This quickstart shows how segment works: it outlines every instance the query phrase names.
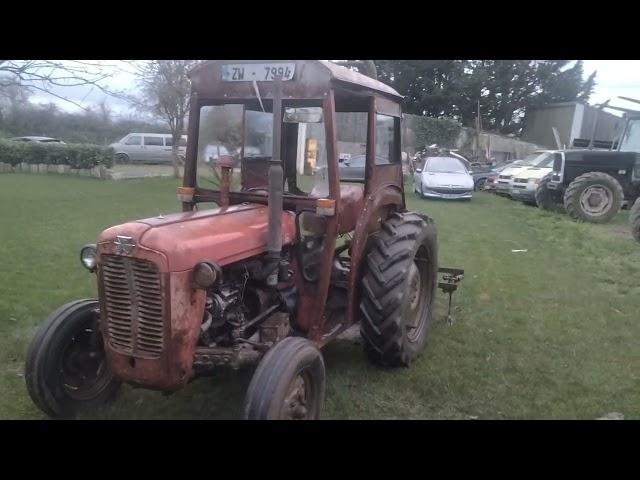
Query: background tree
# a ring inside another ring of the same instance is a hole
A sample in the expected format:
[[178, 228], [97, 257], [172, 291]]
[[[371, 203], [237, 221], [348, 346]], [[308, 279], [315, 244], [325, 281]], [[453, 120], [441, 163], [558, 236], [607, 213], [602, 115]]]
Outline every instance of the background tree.
[[587, 102], [595, 86], [596, 71], [583, 81], [583, 63], [566, 60], [375, 60], [379, 80], [389, 84], [405, 96], [404, 112], [433, 117], [453, 117], [469, 128], [475, 126], [479, 99], [483, 126], [490, 130], [505, 134], [513, 133], [520, 134], [524, 125], [523, 119], [527, 110], [543, 104], [570, 101]]
[[174, 176], [179, 179], [182, 175], [181, 164], [178, 153], [179, 143], [184, 132], [186, 119], [189, 111], [190, 89], [190, 83], [187, 74], [198, 62], [194, 60], [154, 60], [140, 63], [135, 66], [142, 92], [142, 102], [137, 102], [138, 106], [144, 109], [149, 110], [167, 123], [173, 138], [173, 156]]

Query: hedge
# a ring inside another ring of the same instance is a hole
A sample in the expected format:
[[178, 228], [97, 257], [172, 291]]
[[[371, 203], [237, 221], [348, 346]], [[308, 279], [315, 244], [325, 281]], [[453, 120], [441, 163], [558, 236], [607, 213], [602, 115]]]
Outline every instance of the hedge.
[[460, 134], [462, 126], [456, 120], [447, 118], [434, 118], [421, 116], [415, 118], [414, 132], [416, 140], [416, 147], [420, 150], [425, 147], [432, 144], [436, 144], [442, 147], [450, 148], [455, 147], [455, 142]]
[[68, 165], [74, 169], [88, 169], [100, 166], [110, 168], [113, 164], [113, 148], [88, 144], [67, 144], [24, 142], [0, 139], [0, 163], [7, 163], [14, 166], [20, 163], [58, 165]]

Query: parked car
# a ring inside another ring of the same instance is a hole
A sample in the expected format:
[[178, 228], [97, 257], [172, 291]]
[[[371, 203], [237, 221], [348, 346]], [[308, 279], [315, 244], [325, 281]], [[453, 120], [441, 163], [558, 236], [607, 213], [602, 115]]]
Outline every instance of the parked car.
[[560, 154], [552, 151], [542, 153], [536, 160], [536, 165], [534, 166], [519, 170], [514, 176], [512, 181], [510, 193], [511, 197], [529, 204], [536, 205], [535, 195], [537, 188], [543, 177], [551, 172], [555, 156]]
[[340, 179], [344, 181], [363, 182], [365, 178], [365, 168], [366, 156], [363, 154], [359, 155], [355, 155], [348, 157], [344, 156], [339, 159], [339, 167]]
[[[173, 163], [172, 151], [173, 139], [171, 134], [143, 133], [130, 133], [119, 141], [110, 145], [114, 149], [115, 159], [117, 163]], [[187, 136], [183, 135], [180, 141], [178, 152], [183, 161], [186, 153]]]
[[499, 167], [495, 167], [489, 174], [486, 179], [483, 190], [491, 192], [495, 192], [498, 178], [501, 172], [508, 168], [512, 167], [514, 162], [510, 162]]
[[219, 156], [226, 155], [230, 155], [229, 151], [224, 145], [214, 144], [210, 144], [205, 147], [203, 157], [204, 155], [204, 163], [210, 163], [217, 160]]
[[439, 156], [435, 157], [427, 157], [422, 168], [417, 168], [414, 178], [414, 191], [422, 198], [471, 199], [474, 189], [474, 181], [464, 162], [454, 156]]
[[517, 160], [513, 162], [511, 167], [504, 170], [499, 175], [496, 186], [496, 193], [500, 195], [511, 196], [511, 192], [513, 183], [513, 179], [525, 170], [531, 167], [536, 167], [540, 164], [545, 164], [548, 160], [549, 152], [540, 150], [528, 155], [522, 160]]
[[487, 180], [491, 176], [496, 173], [492, 164], [472, 163], [463, 156], [455, 152], [451, 151], [448, 154], [462, 160], [472, 176], [474, 180], [474, 190], [479, 191], [483, 190]]
[[55, 138], [50, 137], [32, 136], [25, 136], [21, 137], [16, 137], [9, 139], [13, 141], [26, 142], [48, 143], [55, 144], [66, 144], [62, 140]]

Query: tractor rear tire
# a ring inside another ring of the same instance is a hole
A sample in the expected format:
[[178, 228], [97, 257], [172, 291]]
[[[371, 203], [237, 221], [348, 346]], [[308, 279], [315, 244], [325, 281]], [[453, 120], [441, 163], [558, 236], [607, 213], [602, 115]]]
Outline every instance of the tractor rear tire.
[[270, 349], [260, 362], [252, 378], [245, 397], [244, 408], [244, 418], [248, 420], [268, 420], [297, 419], [316, 420], [320, 418], [325, 396], [325, 367], [321, 352], [311, 341], [301, 337], [287, 337]]
[[[589, 172], [579, 176], [570, 183], [565, 192], [563, 202], [567, 212], [574, 220], [581, 220], [592, 223], [608, 223], [620, 210], [624, 197], [623, 189], [620, 184], [614, 177], [602, 172]], [[600, 200], [597, 205], [592, 205], [590, 200], [595, 194]]]
[[640, 198], [637, 198], [633, 206], [630, 211], [630, 220], [631, 228], [633, 236], [636, 240], [640, 242]]
[[37, 332], [28, 349], [25, 367], [25, 379], [28, 392], [33, 402], [46, 414], [55, 418], [63, 418], [72, 417], [82, 409], [89, 409], [105, 403], [114, 398], [122, 383], [114, 378], [106, 362], [102, 340], [98, 330], [97, 313], [98, 301], [94, 299], [86, 299], [72, 302], [62, 306], [51, 314]]
[[408, 366], [426, 344], [430, 333], [437, 282], [437, 228], [429, 217], [410, 212], [392, 214], [382, 225], [382, 229], [371, 238], [366, 254], [360, 291], [360, 329], [366, 355], [375, 363], [384, 366]]

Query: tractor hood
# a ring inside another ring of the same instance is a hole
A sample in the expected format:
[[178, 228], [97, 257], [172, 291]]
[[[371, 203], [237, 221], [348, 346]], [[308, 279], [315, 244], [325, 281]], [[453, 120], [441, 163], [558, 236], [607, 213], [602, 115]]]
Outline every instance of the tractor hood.
[[[268, 222], [268, 207], [260, 204], [244, 204], [222, 208], [173, 214], [139, 220], [112, 227], [102, 232], [99, 238], [99, 253], [119, 253], [117, 244], [118, 236], [132, 238], [126, 241], [133, 245], [125, 255], [136, 256], [136, 249], [149, 250], [161, 253], [165, 257], [168, 270], [174, 272], [192, 269], [198, 262], [206, 260], [213, 261], [222, 266], [264, 253], [267, 246]], [[283, 245], [290, 244], [295, 240], [295, 214], [285, 211], [282, 218]]]
[[540, 179], [552, 171], [552, 167], [530, 167], [523, 171], [518, 172], [517, 178], [521, 178], [528, 179], [532, 178], [535, 179]]

